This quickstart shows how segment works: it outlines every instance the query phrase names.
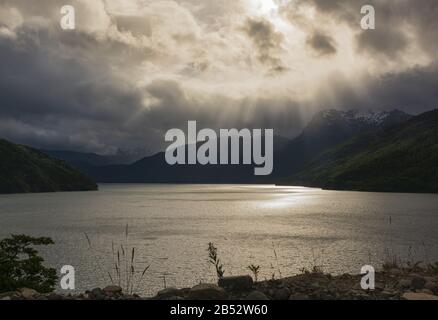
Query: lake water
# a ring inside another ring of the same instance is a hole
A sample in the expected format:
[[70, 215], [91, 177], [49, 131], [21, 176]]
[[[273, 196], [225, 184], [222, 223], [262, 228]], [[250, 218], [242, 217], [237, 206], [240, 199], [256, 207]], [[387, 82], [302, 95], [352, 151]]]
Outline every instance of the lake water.
[[[47, 264], [60, 269], [63, 264], [75, 266], [77, 290], [81, 291], [110, 283], [108, 272], [112, 273], [113, 281], [118, 282], [114, 264], [118, 250], [121, 256], [121, 267], [125, 265], [121, 247], [131, 255], [131, 248], [135, 246], [135, 292], [149, 295], [166, 286], [185, 287], [204, 281], [213, 281], [216, 275], [207, 262], [209, 241], [217, 246], [227, 275], [248, 274], [247, 265], [260, 265], [260, 279], [296, 274], [303, 268], [311, 269], [315, 264], [328, 272], [339, 273], [347, 272], [358, 273], [364, 264], [380, 266], [382, 262], [395, 255], [404, 260], [438, 261], [438, 195], [422, 194], [394, 194], [327, 191], [309, 188], [242, 185], [100, 185], [100, 192], [90, 192], [6, 195], [0, 195], [0, 237], [15, 233], [52, 237], [57, 244], [42, 251]], [[140, 274], [147, 265], [151, 265], [140, 283]], [[128, 224], [128, 240], [124, 235]], [[90, 247], [85, 235], [90, 238]], [[123, 270], [121, 277], [126, 282]]]

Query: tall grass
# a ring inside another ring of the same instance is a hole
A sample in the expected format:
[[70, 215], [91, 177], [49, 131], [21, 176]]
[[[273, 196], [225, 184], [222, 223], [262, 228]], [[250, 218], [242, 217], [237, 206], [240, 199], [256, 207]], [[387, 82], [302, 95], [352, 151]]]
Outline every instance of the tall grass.
[[113, 267], [108, 271], [104, 273], [102, 270], [100, 260], [103, 253], [93, 247], [90, 237], [86, 234], [85, 234], [90, 250], [92, 250], [100, 273], [108, 276], [108, 280], [114, 285], [117, 285], [121, 287], [124, 293], [129, 294], [133, 294], [142, 282], [147, 271], [150, 267], [150, 265], [140, 269], [137, 265], [136, 258], [136, 248], [129, 245], [129, 227], [127, 223], [125, 227], [124, 235], [125, 237], [124, 241], [116, 245], [113, 240], [111, 243], [112, 263]]
[[218, 280], [222, 278], [225, 272], [225, 271], [221, 262], [218, 256], [218, 251], [217, 249], [212, 242], [210, 242], [207, 249], [209, 256], [209, 263], [215, 267], [216, 272]]

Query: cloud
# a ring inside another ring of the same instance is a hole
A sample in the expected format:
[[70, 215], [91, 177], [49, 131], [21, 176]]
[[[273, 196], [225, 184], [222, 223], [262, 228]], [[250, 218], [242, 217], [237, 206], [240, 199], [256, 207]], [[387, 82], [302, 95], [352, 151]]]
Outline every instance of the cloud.
[[307, 45], [316, 53], [321, 56], [328, 56], [336, 54], [337, 51], [336, 46], [334, 41], [331, 37], [320, 32], [315, 32], [314, 34], [310, 36], [307, 40]]
[[257, 56], [260, 62], [269, 66], [271, 70], [281, 72], [287, 69], [282, 64], [279, 54], [282, 50], [283, 35], [275, 30], [273, 25], [267, 19], [258, 19], [248, 18], [243, 28], [244, 31], [251, 40], [256, 48], [258, 54]]
[[185, 128], [187, 120], [198, 120], [199, 126], [215, 128], [274, 128], [276, 134], [290, 136], [297, 135], [314, 112], [326, 108], [399, 108], [414, 113], [437, 107], [436, 85], [438, 78], [438, 70], [436, 58], [438, 27], [438, 3], [433, 0], [423, 0], [421, 4], [406, 0], [399, 0], [396, 5], [388, 1], [370, 1], [377, 9], [377, 30], [365, 31], [360, 28], [360, 1], [314, 0], [276, 1], [277, 8], [260, 10], [261, 0], [148, 1], [136, 0], [70, 0], [76, 10], [77, 30], [68, 32], [59, 29], [60, 5], [58, 0], [2, 0], [0, 6], [0, 60], [3, 64], [0, 79], [0, 137], [39, 147], [108, 153], [127, 148], [145, 147], [156, 151], [163, 147], [165, 131], [175, 127]]

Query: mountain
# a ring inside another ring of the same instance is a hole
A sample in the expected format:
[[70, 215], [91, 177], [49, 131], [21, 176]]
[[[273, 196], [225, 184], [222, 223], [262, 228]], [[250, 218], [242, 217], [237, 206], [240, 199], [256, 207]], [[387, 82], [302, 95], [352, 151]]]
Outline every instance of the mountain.
[[72, 151], [56, 150], [41, 150], [41, 152], [58, 159], [63, 160], [75, 167], [80, 168], [91, 166], [101, 166], [115, 164], [118, 162], [113, 162], [111, 158], [93, 153], [84, 153]]
[[63, 161], [51, 157], [35, 149], [28, 147], [14, 144], [5, 140], [0, 139], [0, 193], [16, 193], [39, 192], [70, 191], [80, 191], [97, 190], [97, 185], [90, 179]]
[[277, 136], [274, 137], [274, 173], [270, 176], [254, 176], [253, 165], [232, 165], [227, 166], [213, 165], [185, 165], [171, 166], [166, 163], [164, 151], [153, 156], [144, 158], [130, 165], [112, 165], [79, 167], [97, 181], [102, 182], [119, 182], [188, 183], [272, 183], [277, 182], [279, 178], [290, 176], [300, 170], [311, 160], [321, 153], [349, 139], [359, 133], [374, 131], [398, 123], [407, 121], [411, 116], [397, 110], [386, 112], [373, 112], [345, 111], [330, 110], [317, 113], [299, 137], [292, 140]]
[[371, 111], [363, 112], [356, 110], [343, 111], [335, 110], [325, 110], [316, 114], [301, 134], [289, 143], [280, 151], [275, 154], [274, 176], [279, 177], [289, 176], [299, 171], [310, 161], [321, 153], [337, 145], [346, 141], [359, 133], [370, 132], [404, 122], [413, 117], [399, 110], [387, 111]]
[[59, 150], [40, 150], [46, 154], [52, 156], [58, 159], [63, 160], [75, 167], [80, 169], [87, 168], [91, 166], [101, 166], [119, 164], [130, 164], [143, 158], [148, 152], [143, 149], [137, 149], [133, 150], [118, 150], [117, 154], [111, 155], [101, 155], [93, 153], [87, 153], [71, 151]]
[[438, 193], [438, 110], [434, 110], [412, 118], [404, 123], [386, 128], [379, 131], [358, 135], [345, 143], [319, 156], [301, 171], [285, 181], [289, 184], [296, 184], [333, 189], [390, 192], [407, 192]]
[[[144, 158], [130, 165], [114, 165], [90, 167], [83, 169], [98, 182], [113, 183], [216, 183], [264, 183], [271, 182], [270, 177], [254, 175], [254, 165], [245, 165], [241, 164], [237, 165], [168, 165], [165, 159], [165, 152], [161, 152], [152, 156]], [[291, 141], [285, 137], [274, 136], [274, 151], [282, 148]], [[242, 155], [242, 149], [239, 154]]]

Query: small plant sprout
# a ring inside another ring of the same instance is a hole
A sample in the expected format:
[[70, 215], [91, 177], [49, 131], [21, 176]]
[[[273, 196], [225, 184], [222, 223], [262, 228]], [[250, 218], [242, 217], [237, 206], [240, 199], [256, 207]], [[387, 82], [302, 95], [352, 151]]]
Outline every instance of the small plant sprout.
[[218, 280], [222, 278], [224, 274], [225, 271], [222, 264], [221, 263], [219, 257], [218, 259], [218, 254], [217, 249], [211, 241], [208, 246], [209, 260], [208, 260], [210, 264], [211, 264], [215, 267]]
[[247, 267], [252, 273], [253, 273], [255, 282], [259, 281], [258, 280], [258, 278], [260, 267], [259, 265], [255, 266], [256, 265], [252, 264]]

